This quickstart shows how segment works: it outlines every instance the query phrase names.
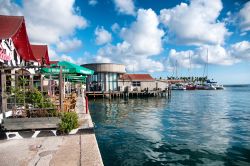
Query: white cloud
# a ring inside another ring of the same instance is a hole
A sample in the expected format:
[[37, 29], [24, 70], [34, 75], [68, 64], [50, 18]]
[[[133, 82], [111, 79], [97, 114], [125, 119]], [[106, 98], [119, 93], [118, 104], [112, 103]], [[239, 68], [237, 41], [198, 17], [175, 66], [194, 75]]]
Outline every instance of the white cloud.
[[82, 46], [82, 41], [76, 38], [71, 39], [73, 40], [67, 40], [58, 42], [56, 46], [57, 46], [57, 51], [62, 52], [69, 52], [78, 48]]
[[50, 61], [62, 61], [63, 60], [68, 61], [74, 63], [75, 62], [72, 57], [69, 56], [65, 54], [61, 55], [58, 55], [55, 50], [51, 47], [49, 45], [48, 50], [50, 57]]
[[156, 72], [164, 70], [164, 66], [161, 61], [154, 60], [150, 57], [159, 54], [163, 51], [162, 44], [162, 38], [164, 34], [162, 30], [158, 28], [159, 23], [158, 18], [154, 11], [150, 9], [146, 10], [141, 9], [138, 10], [137, 19], [134, 23], [132, 23], [130, 27], [122, 29], [121, 36], [124, 41], [115, 45], [108, 44], [104, 47], [99, 49], [97, 54], [96, 61], [99, 62], [105, 62], [107, 63], [112, 62], [125, 64], [128, 71], [133, 71]]
[[248, 41], [242, 41], [231, 45], [230, 53], [236, 58], [240, 60], [250, 60], [250, 42]]
[[22, 15], [20, 7], [16, 4], [10, 0], [3, 0], [1, 1], [0, 10], [0, 14], [7, 15]]
[[118, 23], [114, 23], [111, 27], [112, 31], [115, 33], [117, 33], [120, 29], [120, 27]]
[[126, 42], [122, 42], [124, 43], [119, 43], [116, 45], [108, 45], [98, 50], [98, 52], [96, 58], [96, 62], [109, 63], [113, 62], [114, 63], [121, 63], [125, 65], [127, 70], [131, 72], [132, 71], [138, 72], [139, 71], [150, 72], [154, 72], [163, 71], [164, 67], [162, 63], [158, 61], [153, 60], [150, 58], [146, 56], [136, 55], [133, 51], [130, 44]]
[[135, 54], [144, 56], [147, 55], [155, 55], [159, 54], [162, 50], [162, 38], [164, 34], [164, 31], [158, 28], [159, 22], [157, 16], [153, 10], [151, 9], [146, 10], [140, 9], [139, 8], [136, 22], [133, 23], [130, 28], [123, 28], [121, 34], [121, 35], [126, 42], [130, 43], [132, 47]]
[[96, 39], [95, 41], [97, 45], [102, 45], [108, 43], [112, 40], [112, 35], [106, 30], [102, 27], [100, 27], [102, 28], [98, 27], [95, 29], [95, 33]]
[[250, 2], [247, 2], [244, 6], [240, 11], [239, 13], [240, 23], [240, 27], [242, 31], [250, 31]]
[[19, 6], [9, 0], [5, 0], [3, 4], [1, 4], [0, 9], [0, 13], [12, 15], [24, 15], [27, 27], [27, 31], [29, 35], [31, 42], [38, 42], [42, 43], [55, 44], [59, 42], [61, 38], [70, 36], [74, 35], [75, 29], [78, 28], [84, 28], [87, 26], [87, 22], [85, 18], [81, 16], [76, 11], [80, 9], [76, 9], [74, 6], [74, 0], [69, 0], [65, 1], [57, 0], [49, 1], [51, 0], [42, 0], [44, 1], [36, 0], [22, 1], [22, 6]]
[[98, 1], [96, 0], [89, 0], [88, 4], [89, 2], [89, 5], [93, 6], [97, 5]]
[[201, 65], [195, 61], [200, 58], [195, 54], [194, 55], [194, 51], [190, 50], [186, 51], [179, 51], [179, 52], [174, 49], [171, 49], [169, 52], [168, 59], [168, 63], [170, 68], [176, 66], [176, 65], [181, 67], [188, 68], [196, 68], [201, 67]]
[[72, 63], [79, 64], [79, 65], [84, 64], [86, 63], [86, 59], [89, 58], [89, 55], [86, 55], [89, 53], [85, 52], [82, 57], [74, 58], [71, 56], [66, 54], [58, 55], [56, 51], [53, 48], [49, 47], [48, 46], [48, 50], [50, 57], [50, 61], [67, 61]]
[[117, 10], [118, 10], [119, 13], [130, 15], [134, 15], [136, 14], [135, 9], [134, 3], [133, 0], [114, 0], [115, 5]]
[[164, 9], [160, 11], [160, 18], [161, 22], [165, 25], [168, 30], [168, 37], [171, 42], [176, 42], [182, 44], [192, 45], [213, 44], [223, 44], [225, 37], [230, 34], [226, 28], [224, 23], [217, 20], [219, 16], [223, 6], [221, 0], [214, 0], [210, 1], [204, 0], [191, 0], [190, 4], [182, 3], [171, 9]]
[[230, 51], [228, 51], [223, 47], [219, 45], [204, 45], [199, 47], [194, 50], [180, 51], [176, 51], [175, 49], [171, 49], [169, 53], [168, 60], [169, 65], [173, 67], [177, 64], [178, 66], [186, 68], [198, 68], [204, 66], [205, 63], [220, 65], [231, 65], [235, 63], [239, 62], [235, 57], [231, 55]]
[[[18, 4], [10, 0], [1, 1], [0, 10], [0, 14], [11, 15], [24, 15], [26, 24], [26, 26], [30, 41], [33, 43], [39, 43], [48, 44], [49, 48], [49, 54], [51, 60], [67, 60], [71, 62], [79, 63], [83, 60], [79, 59], [74, 60], [71, 56], [64, 54], [59, 56], [56, 51], [63, 52], [68, 52], [77, 48], [81, 46], [82, 42], [78, 39], [74, 37], [76, 29], [83, 29], [87, 27], [87, 22], [85, 18], [81, 16], [79, 8], [74, 6], [75, 0], [64, 0], [66, 1], [56, 0], [51, 1], [49, 0], [42, 0], [44, 1], [36, 0], [22, 1], [22, 5], [18, 5]], [[57, 49], [51, 49], [55, 47]]]
[[208, 62], [209, 64], [226, 65], [231, 65], [235, 63], [236, 61], [227, 50], [223, 47], [219, 45], [204, 45], [196, 49], [196, 54], [200, 56], [201, 61], [206, 62], [207, 60], [207, 55], [208, 57]]

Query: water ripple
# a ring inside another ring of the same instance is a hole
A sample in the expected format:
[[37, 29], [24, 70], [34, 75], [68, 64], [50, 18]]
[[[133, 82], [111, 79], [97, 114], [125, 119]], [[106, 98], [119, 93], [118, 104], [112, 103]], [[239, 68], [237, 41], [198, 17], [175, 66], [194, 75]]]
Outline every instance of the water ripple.
[[250, 87], [241, 87], [229, 88], [223, 91], [175, 91], [170, 101], [164, 98], [135, 99], [123, 100], [113, 100], [112, 102], [105, 100], [90, 101], [90, 110], [94, 121], [96, 125], [95, 131], [105, 165], [112, 166], [127, 165], [151, 165], [217, 165], [250, 165], [250, 91]]

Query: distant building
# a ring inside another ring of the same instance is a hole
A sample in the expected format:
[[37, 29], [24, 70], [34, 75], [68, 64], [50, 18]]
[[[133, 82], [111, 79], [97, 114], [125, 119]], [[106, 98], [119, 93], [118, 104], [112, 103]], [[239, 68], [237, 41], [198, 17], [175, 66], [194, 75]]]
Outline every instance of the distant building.
[[119, 80], [119, 87], [121, 87], [121, 91], [143, 91], [150, 90], [148, 91], [155, 90], [156, 90], [157, 86], [156, 82], [154, 78], [152, 78], [150, 74], [125, 74], [121, 76]]
[[86, 81], [86, 85], [87, 91], [119, 91], [118, 80], [121, 75], [126, 73], [125, 68], [125, 66], [121, 64], [105, 63], [94, 63], [92, 64], [84, 64], [80, 66], [82, 66], [90, 69], [95, 71], [94, 75], [88, 76]]

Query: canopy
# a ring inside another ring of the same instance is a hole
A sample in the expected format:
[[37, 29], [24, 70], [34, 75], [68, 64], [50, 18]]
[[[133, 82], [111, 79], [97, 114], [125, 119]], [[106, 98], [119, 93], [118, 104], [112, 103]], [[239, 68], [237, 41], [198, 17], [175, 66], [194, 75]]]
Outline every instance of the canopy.
[[86, 81], [86, 76], [72, 76], [70, 75], [66, 77], [69, 82], [81, 82], [85, 83]]
[[85, 80], [86, 78], [86, 76], [72, 76], [70, 75], [66, 77], [67, 79], [74, 80]]
[[[88, 76], [78, 76], [72, 75], [68, 75], [65, 77], [67, 82], [77, 82], [86, 83], [86, 77]], [[58, 75], [52, 75], [48, 76], [50, 75], [46, 75], [44, 76], [48, 79], [57, 80], [59, 79]]]
[[[58, 66], [62, 66], [63, 67], [62, 69], [62, 73], [65, 74], [75, 74], [86, 75], [90, 75], [94, 74], [94, 71], [78, 65], [65, 61], [61, 61], [57, 63]], [[60, 68], [42, 68], [41, 71], [42, 73], [59, 74], [60, 72]]]

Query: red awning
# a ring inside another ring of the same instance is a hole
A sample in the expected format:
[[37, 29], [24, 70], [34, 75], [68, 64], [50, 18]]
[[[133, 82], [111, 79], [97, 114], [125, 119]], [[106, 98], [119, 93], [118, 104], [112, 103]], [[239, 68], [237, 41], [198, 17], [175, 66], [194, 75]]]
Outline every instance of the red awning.
[[8, 16], [0, 15], [0, 39], [7, 39], [11, 38], [17, 51], [21, 58], [25, 60], [26, 61], [37, 61], [32, 52], [28, 37], [26, 30], [25, 21], [23, 16]]
[[48, 48], [47, 45], [31, 45], [31, 48], [33, 52], [33, 54], [38, 62], [41, 64], [45, 64], [49, 65], [50, 64], [48, 52]]

